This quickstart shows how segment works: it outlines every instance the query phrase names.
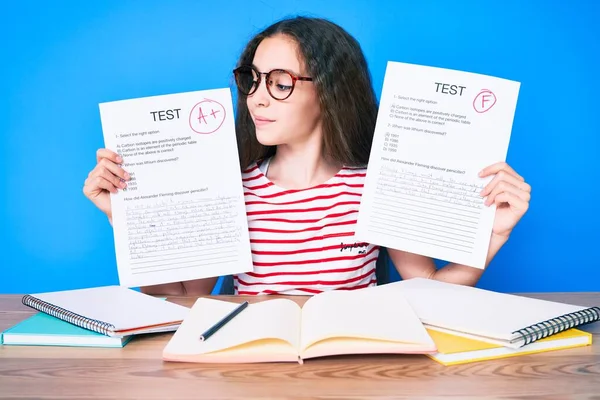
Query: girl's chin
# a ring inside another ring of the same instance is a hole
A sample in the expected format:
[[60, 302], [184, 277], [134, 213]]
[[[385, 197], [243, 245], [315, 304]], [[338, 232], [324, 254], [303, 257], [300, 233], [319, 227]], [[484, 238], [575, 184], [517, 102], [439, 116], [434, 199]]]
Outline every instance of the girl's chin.
[[260, 133], [262, 132], [257, 131], [256, 134], [257, 139], [259, 143], [265, 146], [275, 146], [281, 144], [281, 141], [279, 140], [277, 135], [267, 134], [264, 132]]

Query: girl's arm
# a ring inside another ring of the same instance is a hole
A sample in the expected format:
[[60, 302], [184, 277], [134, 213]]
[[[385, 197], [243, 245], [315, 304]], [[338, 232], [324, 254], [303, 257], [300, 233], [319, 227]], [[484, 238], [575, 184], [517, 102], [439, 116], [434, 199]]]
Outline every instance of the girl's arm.
[[485, 206], [496, 203], [496, 208], [488, 252], [484, 269], [453, 263], [448, 264], [438, 270], [433, 260], [428, 257], [409, 253], [404, 251], [389, 249], [389, 255], [403, 279], [408, 279], [412, 277], [424, 277], [432, 279], [465, 285], [474, 286], [478, 281], [485, 269], [500, 249], [507, 241], [513, 229], [528, 209], [531, 196], [531, 186], [505, 162], [499, 162], [488, 167], [481, 171], [480, 177], [495, 175], [480, 194], [485, 200]]
[[[416, 277], [421, 277], [465, 285], [473, 286], [477, 283], [485, 269], [480, 269], [464, 265], [454, 263], [450, 263], [439, 269], [438, 270], [432, 258], [403, 251], [392, 249], [388, 249], [388, 253], [398, 272], [403, 279], [408, 279]], [[493, 234], [492, 235], [485, 265], [486, 268], [499, 250], [507, 241], [509, 237]]]

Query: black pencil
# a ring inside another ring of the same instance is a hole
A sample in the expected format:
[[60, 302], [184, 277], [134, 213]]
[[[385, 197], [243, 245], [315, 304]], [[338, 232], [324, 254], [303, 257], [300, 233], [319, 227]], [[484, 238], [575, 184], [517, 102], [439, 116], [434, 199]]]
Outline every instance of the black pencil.
[[248, 306], [248, 300], [242, 303], [231, 312], [218, 322], [210, 328], [200, 336], [200, 341], [204, 341], [206, 340], [220, 329], [225, 325], [232, 319]]

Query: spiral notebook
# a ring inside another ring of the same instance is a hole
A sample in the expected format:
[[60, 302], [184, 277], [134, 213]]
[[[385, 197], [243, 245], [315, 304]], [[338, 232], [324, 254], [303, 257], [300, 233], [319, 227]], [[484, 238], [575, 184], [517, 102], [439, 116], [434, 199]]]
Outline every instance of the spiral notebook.
[[129, 335], [171, 331], [175, 331], [189, 312], [189, 308], [179, 305], [121, 286], [114, 285], [26, 295], [22, 299], [22, 304], [80, 327], [112, 337], [121, 337]]
[[518, 348], [563, 331], [600, 320], [600, 307], [588, 307], [538, 299], [522, 296], [491, 291], [469, 286], [453, 284], [425, 278], [414, 278], [385, 285], [386, 290], [399, 290], [407, 299], [426, 328], [513, 348]]

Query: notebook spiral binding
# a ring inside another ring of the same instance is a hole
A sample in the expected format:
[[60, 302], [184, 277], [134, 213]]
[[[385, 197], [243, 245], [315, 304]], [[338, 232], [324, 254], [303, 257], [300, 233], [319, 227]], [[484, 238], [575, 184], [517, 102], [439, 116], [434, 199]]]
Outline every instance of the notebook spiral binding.
[[512, 343], [517, 342], [522, 340], [524, 346], [538, 340], [555, 334], [577, 326], [600, 320], [600, 307], [592, 307], [586, 309], [564, 315], [541, 322], [513, 332], [517, 337], [511, 340]]
[[103, 334], [108, 335], [111, 330], [116, 327], [112, 324], [97, 320], [84, 317], [80, 315], [40, 300], [30, 295], [25, 295], [22, 299], [23, 304], [30, 307], [77, 326]]

